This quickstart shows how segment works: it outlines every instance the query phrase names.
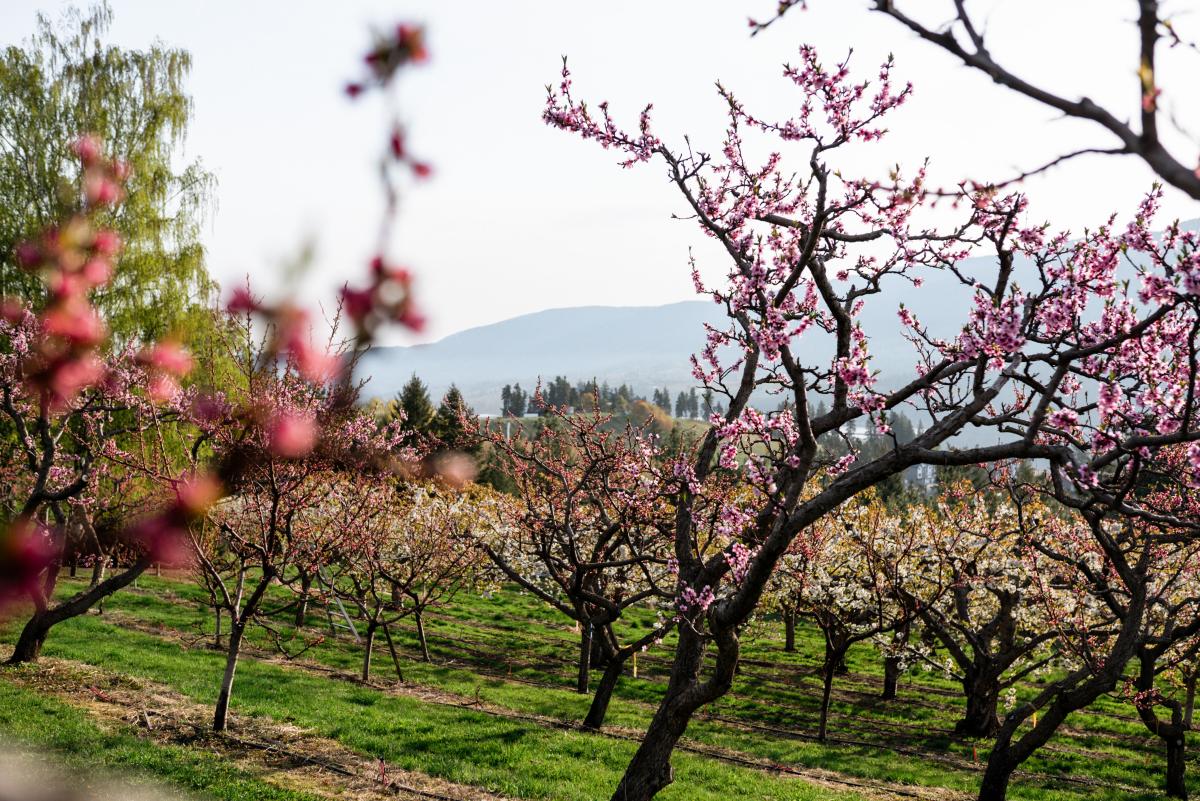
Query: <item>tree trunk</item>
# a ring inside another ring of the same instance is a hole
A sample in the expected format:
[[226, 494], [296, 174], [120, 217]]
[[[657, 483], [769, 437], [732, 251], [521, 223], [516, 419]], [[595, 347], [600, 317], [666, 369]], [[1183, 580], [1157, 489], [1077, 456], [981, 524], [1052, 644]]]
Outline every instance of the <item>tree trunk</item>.
[[148, 558], [143, 557], [134, 562], [129, 568], [92, 585], [56, 606], [35, 612], [24, 627], [8, 663], [13, 664], [36, 661], [51, 628], [61, 622], [83, 614], [106, 597], [116, 592], [131, 582], [150, 565]]
[[224, 731], [226, 727], [228, 710], [235, 674], [240, 653], [240, 648], [245, 626], [245, 622], [238, 622], [231, 626], [227, 651], [226, 665], [214, 714], [213, 731], [218, 732]]
[[883, 689], [880, 696], [881, 700], [894, 700], [897, 696], [898, 683], [901, 673], [902, 660], [898, 657], [886, 657], [884, 663], [884, 678]]
[[107, 556], [101, 554], [96, 557], [96, 561], [93, 566], [92, 576], [90, 582], [90, 586], [94, 587], [100, 584], [104, 579], [106, 569], [108, 560]]
[[313, 581], [312, 575], [304, 570], [301, 574], [301, 587], [296, 609], [295, 614], [294, 624], [296, 628], [301, 628], [305, 627], [310, 594]]
[[963, 680], [966, 708], [963, 716], [956, 724], [954, 730], [956, 734], [967, 737], [984, 738], [992, 736], [1000, 727], [997, 711], [1000, 692], [999, 681], [994, 677], [978, 672], [968, 672]]
[[423, 622], [423, 616], [419, 607], [414, 613], [415, 622], [417, 631], [418, 639], [424, 661], [428, 663], [432, 663]]
[[593, 628], [590, 622], [581, 622], [581, 640], [578, 669], [577, 692], [586, 695], [589, 691], [590, 659], [591, 655]]
[[367, 624], [365, 636], [364, 656], [362, 665], [361, 678], [363, 682], [369, 682], [372, 653], [376, 631], [376, 623], [372, 621]]
[[626, 656], [619, 654], [609, 656], [607, 664], [586, 716], [582, 724], [583, 728], [597, 731], [601, 729], [614, 691], [620, 677]]
[[1165, 740], [1167, 751], [1166, 793], [1171, 798], [1187, 799], [1187, 789], [1185, 777], [1186, 766], [1185, 739], [1181, 731], [1178, 735]]
[[382, 627], [386, 640], [394, 665], [398, 680], [404, 683], [404, 679], [397, 652], [387, 624], [385, 621]]
[[823, 687], [818, 730], [818, 741], [824, 743], [827, 737], [828, 717], [831, 700], [833, 680], [835, 675], [838, 671], [838, 666], [843, 662], [845, 655], [845, 649], [840, 650], [827, 645], [825, 660], [823, 666]]
[[1012, 773], [1015, 769], [1016, 765], [1010, 765], [1007, 760], [1001, 760], [995, 759], [995, 750], [988, 762], [981, 783], [978, 801], [1006, 801], [1007, 790]]
[[1183, 716], [1184, 725], [1189, 729], [1191, 728], [1195, 703], [1197, 681], [1200, 676], [1200, 670], [1186, 677], [1186, 691]]
[[796, 613], [794, 609], [784, 609], [783, 614], [785, 630], [785, 641], [784, 648], [785, 652], [795, 652], [795, 635]]
[[46, 612], [35, 612], [27, 622], [23, 628], [8, 663], [13, 665], [36, 661], [39, 657], [50, 628]]

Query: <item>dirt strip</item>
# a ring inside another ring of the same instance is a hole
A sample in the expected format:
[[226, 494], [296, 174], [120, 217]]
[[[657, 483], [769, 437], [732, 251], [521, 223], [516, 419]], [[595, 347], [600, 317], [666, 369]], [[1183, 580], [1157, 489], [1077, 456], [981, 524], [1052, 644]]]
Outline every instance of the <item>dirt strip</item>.
[[340, 801], [505, 801], [504, 797], [476, 788], [384, 764], [381, 760], [365, 757], [332, 740], [295, 726], [262, 717], [230, 715], [228, 732], [219, 735], [211, 731], [212, 708], [195, 703], [165, 685], [119, 674], [79, 662], [43, 657], [35, 667], [0, 671], [1, 680], [54, 697], [85, 711], [104, 731], [129, 731], [160, 744], [182, 745], [215, 753], [261, 780], [282, 788], [300, 791]]
[[[520, 712], [481, 700], [413, 684], [362, 682], [358, 676], [305, 659], [289, 659], [277, 653], [243, 645], [243, 653], [260, 661], [302, 670], [369, 687], [385, 693], [416, 698], [425, 702], [470, 709], [494, 716], [530, 721], [539, 725], [566, 730], [578, 730], [577, 724], [554, 717]], [[778, 764], [740, 752], [706, 745], [684, 739], [678, 749], [781, 774], [800, 777], [819, 784], [831, 783], [876, 798], [917, 798], [934, 799], [965, 798], [966, 794], [939, 788], [881, 782], [808, 767]], [[922, 749], [830, 737], [828, 743], [877, 748], [926, 759], [957, 769], [975, 772], [981, 771], [984, 765], [952, 754], [932, 753]], [[152, 624], [125, 613], [110, 611], [105, 616], [113, 623], [190, 647], [196, 647], [196, 638], [174, 629]], [[1099, 780], [1084, 776], [1018, 771], [1015, 776], [1042, 781], [1049, 785], [1060, 784], [1115, 789], [1130, 792], [1144, 792], [1144, 788]], [[640, 742], [641, 731], [607, 726], [599, 735]], [[756, 725], [728, 720], [729, 726], [746, 730], [758, 730]], [[795, 738], [813, 740], [812, 735], [791, 734]]]

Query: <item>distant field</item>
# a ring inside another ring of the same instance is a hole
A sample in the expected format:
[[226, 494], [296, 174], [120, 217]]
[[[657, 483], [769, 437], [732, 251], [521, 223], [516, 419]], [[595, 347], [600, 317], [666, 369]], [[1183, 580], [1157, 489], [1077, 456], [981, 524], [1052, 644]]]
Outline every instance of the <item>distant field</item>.
[[[329, 637], [321, 608], [314, 608], [300, 634], [281, 618], [277, 627], [290, 651], [311, 645], [296, 661], [279, 656], [266, 632], [255, 630], [234, 687], [232, 740], [205, 733], [224, 658], [211, 647], [213, 620], [199, 588], [184, 577], [148, 578], [108, 602], [104, 614], [77, 619], [54, 629], [42, 665], [0, 671], [0, 733], [67, 753], [78, 764], [129, 769], [222, 799], [445, 798], [599, 799], [610, 795], [664, 686], [670, 645], [640, 656], [637, 679], [627, 674], [619, 684], [605, 735], [577, 730], [589, 699], [572, 691], [576, 634], [529, 595], [506, 589], [489, 597], [466, 593], [427, 623], [434, 664], [421, 663], [414, 633], [398, 631], [404, 683], [398, 682], [385, 644], [377, 643], [371, 684], [355, 680], [363, 653], [348, 635]], [[950, 732], [961, 704], [955, 686], [940, 675], [917, 671], [906, 677], [897, 701], [878, 701], [882, 668], [868, 646], [850, 652], [849, 672], [836, 682], [830, 742], [815, 743], [820, 634], [802, 627], [794, 654], [782, 651], [779, 626], [767, 619], [748, 632], [742, 669], [733, 691], [693, 724], [675, 761], [676, 781], [662, 796], [668, 799], [948, 799], [969, 797], [976, 786], [988, 744], [957, 740]], [[1011, 790], [1013, 799], [1158, 799], [1163, 757], [1127, 704], [1111, 697], [1072, 717], [1052, 742], [1025, 765]], [[12, 623], [3, 629], [6, 643], [16, 634]], [[629, 623], [634, 628], [651, 625], [644, 616]]]

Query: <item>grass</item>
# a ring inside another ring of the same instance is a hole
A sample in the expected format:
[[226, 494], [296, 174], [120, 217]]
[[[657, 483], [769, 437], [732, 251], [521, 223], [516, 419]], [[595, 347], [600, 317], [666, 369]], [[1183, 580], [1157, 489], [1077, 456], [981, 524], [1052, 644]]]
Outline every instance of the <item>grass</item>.
[[[783, 765], [836, 771], [847, 776], [974, 792], [979, 774], [968, 766], [973, 745], [946, 737], [961, 706], [954, 683], [929, 672], [909, 676], [897, 701], [881, 704], [873, 699], [879, 667], [873, 649], [864, 646], [850, 653], [850, 675], [838, 679], [835, 689], [849, 691], [835, 702], [832, 736], [853, 742], [818, 744], [810, 739], [816, 720], [818, 632], [801, 627], [795, 653], [782, 653], [772, 625], [747, 632], [744, 669], [731, 694], [716, 705], [717, 719], [698, 719], [687, 734], [699, 746], [728, 749]], [[601, 798], [610, 793], [633, 749], [632, 743], [428, 703], [247, 659], [240, 669], [233, 700], [234, 713], [264, 715], [310, 728], [350, 748], [406, 768], [524, 798]], [[487, 598], [467, 593], [427, 623], [437, 665], [416, 662], [416, 638], [407, 632], [398, 637], [409, 682], [525, 713], [578, 722], [590, 700], [571, 691], [576, 635], [548, 609], [529, 596], [508, 590]], [[1163, 756], [1124, 702], [1103, 698], [1091, 713], [1073, 716], [1069, 723], [1081, 731], [1061, 733], [1025, 767], [1035, 775], [1014, 780], [1012, 799], [1157, 799]], [[204, 704], [213, 702], [223, 657], [207, 649], [183, 649], [152, 636], [119, 630], [91, 616], [55, 629], [46, 652], [159, 681]], [[675, 758], [677, 782], [661, 797], [705, 799], [740, 793], [756, 798], [837, 798], [833, 790], [691, 754]], [[140, 591], [117, 595], [107, 607], [152, 625], [200, 635], [212, 629], [211, 612], [203, 607], [203, 592], [191, 582], [145, 577]], [[611, 725], [642, 730], [664, 688], [668, 651], [642, 656], [639, 680], [624, 676], [609, 714]], [[362, 649], [346, 639], [327, 639], [304, 654], [307, 659], [350, 672], [357, 672]], [[1103, 782], [1147, 788], [1143, 793], [1074, 784], [1054, 777], [1085, 776]], [[374, 676], [387, 680], [392, 667], [385, 651], [378, 652]], [[255, 646], [270, 647], [261, 631], [250, 639]], [[979, 759], [986, 759], [987, 743], [978, 743]], [[630, 624], [640, 628], [652, 621], [634, 618]], [[888, 746], [920, 750], [917, 754], [899, 752]], [[766, 725], [783, 732], [748, 728]]]
[[94, 778], [97, 770], [118, 771], [129, 776], [156, 781], [182, 790], [199, 791], [229, 801], [318, 801], [319, 796], [278, 788], [257, 779], [215, 754], [182, 746], [154, 744], [127, 731], [105, 731], [93, 722], [84, 711], [34, 691], [0, 681], [0, 728], [5, 734], [54, 754], [63, 766]]

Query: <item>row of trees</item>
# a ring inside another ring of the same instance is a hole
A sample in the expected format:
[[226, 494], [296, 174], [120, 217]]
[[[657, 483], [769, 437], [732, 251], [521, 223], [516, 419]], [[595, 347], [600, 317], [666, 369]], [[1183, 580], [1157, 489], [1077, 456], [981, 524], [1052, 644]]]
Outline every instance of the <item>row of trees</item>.
[[597, 411], [622, 416], [630, 414], [639, 401], [651, 403], [669, 416], [673, 414], [676, 418], [708, 419], [711, 414], [721, 410], [721, 403], [716, 401], [711, 391], [707, 391], [701, 396], [695, 388], [678, 393], [673, 403], [668, 388], [654, 388], [649, 399], [635, 393], [627, 383], [614, 388], [606, 382], [598, 383], [594, 380], [572, 383], [564, 376], [557, 376], [543, 387], [540, 382], [534, 398], [518, 384], [506, 385], [501, 389], [501, 415], [520, 417], [530, 412], [545, 414], [547, 407], [566, 407], [582, 411]]
[[[890, 60], [864, 82], [805, 47], [783, 74], [798, 94], [792, 119], [766, 119], [721, 86], [728, 127], [711, 150], [692, 137], [674, 149], [656, 135], [647, 107], [632, 130], [574, 97], [568, 70], [548, 94], [545, 121], [619, 153], [627, 167], [654, 160], [664, 167], [688, 217], [728, 261], [725, 280], [697, 287], [728, 312], [693, 362], [693, 374], [721, 412], [699, 443], [660, 445], [637, 429], [614, 432], [584, 415], [532, 438], [488, 436], [518, 488], [516, 503], [467, 515], [495, 533], [472, 538], [503, 573], [581, 624], [580, 687], [593, 663], [618, 663], [649, 642], [608, 629], [635, 603], [659, 604], [664, 618], [652, 634], [675, 633], [668, 687], [613, 799], [647, 801], [672, 781], [671, 754], [694, 715], [728, 691], [737, 675], [742, 631], [778, 592], [781, 606], [812, 618], [825, 634], [825, 699], [848, 643], [882, 637], [890, 660], [918, 658], [931, 641], [950, 654], [969, 697], [962, 731], [995, 731], [979, 798], [1003, 800], [1012, 775], [1074, 713], [1127, 682], [1145, 725], [1168, 743], [1169, 787], [1180, 793], [1187, 709], [1159, 686], [1163, 672], [1194, 659], [1200, 434], [1197, 420], [1200, 236], [1175, 224], [1153, 231], [1160, 191], [1149, 192], [1124, 227], [1109, 223], [1076, 237], [1031, 219], [1026, 198], [993, 185], [964, 183], [936, 216], [924, 168], [857, 177], [840, 161], [848, 145], [880, 147], [886, 119], [911, 93], [893, 80]], [[223, 727], [246, 625], [271, 621], [272, 603], [300, 604], [325, 592], [350, 598], [361, 617], [381, 630], [414, 604], [397, 565], [422, 563], [450, 589], [468, 580], [440, 558], [394, 555], [412, 504], [455, 507], [441, 492], [467, 474], [436, 440], [407, 440], [402, 425], [381, 424], [356, 406], [353, 361], [384, 323], [421, 326], [407, 271], [375, 258], [365, 286], [344, 288], [341, 307], [353, 333], [343, 348], [314, 347], [302, 312], [237, 293], [227, 315], [206, 313], [214, 337], [191, 354], [160, 334], [107, 337], [100, 310], [111, 286], [114, 321], [154, 292], [122, 306], [120, 201], [138, 186], [125, 159], [104, 157], [95, 138], [75, 140], [76, 181], [14, 251], [25, 303], [5, 305], [6, 361], [0, 365], [11, 493], [2, 587], [34, 602], [13, 659], [34, 659], [54, 624], [86, 609], [183, 543], [231, 621], [229, 656], [214, 722]], [[1157, 44], [1175, 31], [1146, 0], [1138, 4], [1139, 79], [1133, 116], [1062, 98], [1013, 76], [994, 60], [961, 2], [950, 29], [930, 29], [886, 2], [879, 9], [998, 83], [1067, 114], [1098, 123], [1172, 185], [1200, 199], [1199, 179], [1158, 140]], [[954, 332], [933, 331], [905, 308], [893, 309], [919, 363], [907, 381], [879, 388], [860, 315], [898, 282], [918, 282], [931, 270], [959, 279], [966, 312]], [[873, 488], [917, 465], [948, 468], [984, 467], [1003, 480], [1008, 499], [948, 498], [938, 509], [911, 505], [903, 518], [879, 503]], [[350, 95], [388, 85], [398, 68], [425, 60], [420, 31], [403, 25], [379, 39]], [[63, 602], [53, 600], [72, 538], [97, 542], [123, 569]], [[849, 441], [840, 456], [820, 442], [859, 420], [888, 435], [889, 411], [911, 407], [927, 425], [908, 440], [870, 453]], [[383, 167], [386, 237], [400, 177], [429, 173], [404, 147], [403, 128], [394, 122]], [[1045, 667], [1055, 668], [1000, 719], [991, 696]], [[950, 440], [970, 426], [988, 431], [987, 446], [951, 448]], [[437, 513], [453, 555], [467, 530]], [[768, 391], [791, 401], [765, 413], [751, 402]], [[962, 270], [966, 255], [989, 255], [988, 269]], [[1040, 481], [1014, 479], [1019, 464], [1036, 465]]]

